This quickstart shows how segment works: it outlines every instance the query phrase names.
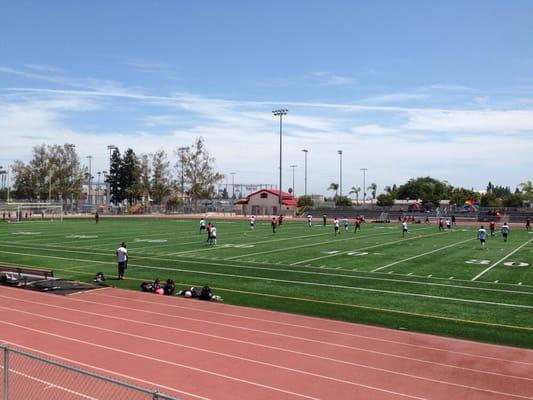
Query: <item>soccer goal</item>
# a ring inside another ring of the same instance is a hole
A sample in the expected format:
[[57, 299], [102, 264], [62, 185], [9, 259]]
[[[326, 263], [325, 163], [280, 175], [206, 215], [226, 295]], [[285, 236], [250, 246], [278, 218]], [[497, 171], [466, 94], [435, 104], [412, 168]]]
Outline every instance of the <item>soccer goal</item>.
[[26, 203], [24, 204], [9, 204], [16, 207], [15, 213], [11, 222], [21, 223], [22, 222], [35, 222], [39, 221], [44, 222], [49, 222], [56, 221], [63, 222], [63, 205], [40, 203]]

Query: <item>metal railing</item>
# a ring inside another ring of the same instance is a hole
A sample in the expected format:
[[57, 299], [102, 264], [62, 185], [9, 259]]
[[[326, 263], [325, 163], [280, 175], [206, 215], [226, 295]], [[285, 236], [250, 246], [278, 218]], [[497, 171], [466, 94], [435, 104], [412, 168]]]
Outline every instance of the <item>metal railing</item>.
[[120, 399], [137, 400], [179, 400], [159, 392], [117, 380], [103, 375], [88, 371], [8, 346], [0, 344], [0, 366], [2, 370], [2, 377], [0, 381], [0, 388], [1, 400], [17, 400], [21, 399], [44, 400], [54, 399], [69, 400], [115, 400]]

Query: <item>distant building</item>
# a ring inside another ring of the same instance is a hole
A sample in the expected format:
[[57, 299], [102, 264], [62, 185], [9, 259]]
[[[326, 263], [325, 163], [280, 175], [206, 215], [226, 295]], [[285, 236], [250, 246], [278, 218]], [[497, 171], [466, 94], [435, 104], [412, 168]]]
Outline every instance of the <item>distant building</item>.
[[297, 208], [297, 202], [292, 195], [286, 192], [281, 192], [282, 208], [280, 212], [279, 205], [280, 191], [276, 189], [262, 189], [250, 194], [245, 198], [238, 200], [235, 204], [236, 211], [246, 215], [277, 215], [281, 214], [286, 215], [295, 215]]

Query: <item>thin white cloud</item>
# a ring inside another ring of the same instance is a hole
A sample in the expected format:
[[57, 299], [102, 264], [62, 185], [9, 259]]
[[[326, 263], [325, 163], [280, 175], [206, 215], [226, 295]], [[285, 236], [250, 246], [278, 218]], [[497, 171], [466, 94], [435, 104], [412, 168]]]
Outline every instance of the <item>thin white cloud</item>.
[[[257, 101], [240, 101], [215, 98], [180, 92], [167, 96], [153, 96], [129, 90], [118, 90], [111, 84], [107, 90], [61, 90], [24, 88], [5, 90], [12, 96], [0, 100], [0, 136], [9, 138], [0, 151], [0, 156], [28, 160], [31, 146], [41, 143], [76, 143], [80, 155], [94, 154], [93, 167], [95, 171], [107, 168], [106, 144], [116, 144], [123, 150], [130, 146], [138, 153], [148, 153], [163, 147], [174, 161], [173, 150], [178, 146], [191, 144], [197, 136], [204, 136], [210, 153], [217, 159], [217, 167], [223, 172], [238, 171], [239, 182], [276, 183], [279, 143], [278, 119], [271, 115], [271, 109], [286, 105], [290, 112], [284, 119], [284, 161], [283, 182], [291, 182], [290, 164], [300, 165], [297, 171], [301, 183], [303, 159], [301, 148], [309, 148], [309, 191], [323, 193], [331, 181], [338, 177], [338, 149], [344, 149], [344, 180], [346, 187], [359, 183], [359, 168], [364, 166], [370, 169], [367, 181], [378, 181], [380, 188], [387, 184], [400, 183], [404, 176], [428, 174], [444, 180], [456, 175], [457, 181], [450, 183], [471, 186], [469, 182], [500, 181], [513, 185], [526, 178], [526, 165], [533, 150], [533, 140], [527, 135], [533, 128], [533, 110], [509, 110], [487, 109], [468, 110], [309, 102]], [[99, 130], [73, 125], [71, 116], [101, 109], [108, 111], [121, 107], [123, 98], [138, 106], [134, 128]], [[486, 163], [490, 149], [497, 149], [503, 156]], [[163, 128], [166, 136], [160, 136]]]
[[335, 74], [331, 72], [322, 71], [312, 72], [313, 76], [318, 79], [321, 84], [330, 85], [350, 85], [356, 83], [355, 79], [347, 76], [343, 76]]

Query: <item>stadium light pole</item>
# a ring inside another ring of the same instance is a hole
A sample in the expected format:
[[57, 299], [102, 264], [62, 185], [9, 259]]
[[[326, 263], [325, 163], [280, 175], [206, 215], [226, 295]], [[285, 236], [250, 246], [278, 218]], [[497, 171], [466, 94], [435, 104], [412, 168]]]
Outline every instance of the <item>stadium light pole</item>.
[[[111, 204], [110, 193], [110, 188], [109, 175], [107, 176], [106, 187], [106, 201], [108, 208], [109, 208]], [[109, 152], [109, 174], [111, 170], [111, 164], [112, 152], [118, 148], [114, 145], [108, 145], [107, 148]]]
[[290, 168], [292, 168], [292, 194], [294, 198], [295, 196], [295, 168], [298, 166], [296, 165], [290, 165]]
[[92, 203], [91, 194], [91, 190], [92, 172], [92, 155], [89, 155], [85, 157], [89, 160], [89, 173], [88, 192], [88, 204], [91, 205]]
[[363, 205], [366, 205], [366, 180], [365, 182], [367, 168], [362, 168], [360, 169], [363, 173]]
[[97, 194], [96, 201], [98, 207], [100, 203], [100, 179], [102, 172], [100, 171], [97, 172], [98, 177], [97, 184]]
[[273, 110], [272, 112], [274, 116], [279, 116], [280, 124], [279, 147], [280, 147], [279, 158], [279, 208], [280, 216], [282, 213], [282, 119], [284, 115], [287, 115], [288, 111], [287, 109], [276, 109], [278, 110]]
[[307, 160], [308, 150], [306, 149], [302, 149], [302, 152], [304, 152], [304, 191], [304, 195], [307, 196]]
[[340, 157], [340, 181], [339, 185], [340, 191], [340, 197], [342, 197], [342, 156], [343, 152], [342, 150], [338, 150], [338, 153]]
[[234, 172], [229, 173], [232, 175], [232, 199], [236, 198], [235, 197], [235, 190], [234, 177], [236, 173]]

